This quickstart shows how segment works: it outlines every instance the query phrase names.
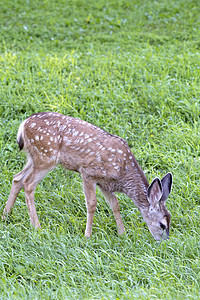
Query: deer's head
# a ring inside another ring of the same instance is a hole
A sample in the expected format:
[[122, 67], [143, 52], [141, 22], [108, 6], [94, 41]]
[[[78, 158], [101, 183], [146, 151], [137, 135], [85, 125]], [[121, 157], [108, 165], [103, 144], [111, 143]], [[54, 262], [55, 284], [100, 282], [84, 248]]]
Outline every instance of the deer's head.
[[167, 237], [168, 239], [169, 233], [170, 221], [171, 217], [170, 214], [165, 205], [167, 198], [171, 191], [172, 181], [172, 173], [166, 174], [161, 181], [159, 178], [155, 178], [147, 190], [147, 196], [149, 204], [148, 208], [145, 213], [144, 218], [150, 231], [155, 239], [156, 240], [160, 240]]

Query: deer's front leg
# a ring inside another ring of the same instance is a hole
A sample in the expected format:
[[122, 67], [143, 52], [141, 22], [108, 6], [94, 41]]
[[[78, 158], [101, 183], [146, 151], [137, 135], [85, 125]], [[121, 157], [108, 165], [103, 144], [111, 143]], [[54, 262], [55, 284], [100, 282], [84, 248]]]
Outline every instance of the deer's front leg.
[[104, 189], [100, 187], [101, 190], [104, 195], [104, 196], [108, 202], [109, 203], [114, 215], [116, 222], [118, 230], [119, 235], [123, 234], [125, 231], [125, 230], [122, 219], [121, 218], [119, 204], [118, 200], [114, 193], [109, 192], [104, 190]]
[[96, 184], [93, 180], [86, 178], [82, 173], [83, 183], [83, 187], [86, 201], [87, 211], [87, 221], [85, 235], [86, 237], [90, 237], [92, 233], [92, 229], [93, 219], [96, 208], [97, 203], [96, 194]]

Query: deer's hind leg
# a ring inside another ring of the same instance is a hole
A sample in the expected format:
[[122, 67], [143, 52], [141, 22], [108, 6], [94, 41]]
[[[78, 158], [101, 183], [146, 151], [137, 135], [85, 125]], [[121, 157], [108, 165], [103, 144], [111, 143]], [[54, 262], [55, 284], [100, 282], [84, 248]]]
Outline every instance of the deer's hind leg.
[[23, 181], [23, 183], [25, 194], [26, 203], [28, 208], [31, 223], [34, 227], [41, 228], [39, 220], [37, 214], [34, 200], [34, 196], [35, 190], [38, 184], [44, 177], [49, 171], [48, 169], [42, 170], [35, 168], [33, 168], [26, 178]]
[[13, 206], [18, 195], [20, 191], [23, 187], [23, 182], [32, 170], [33, 168], [32, 162], [30, 161], [29, 160], [27, 164], [25, 167], [22, 171], [15, 175], [14, 175], [13, 179], [10, 193], [7, 201], [4, 210], [3, 214], [2, 219], [5, 219], [7, 215], [8, 214], [10, 213]]

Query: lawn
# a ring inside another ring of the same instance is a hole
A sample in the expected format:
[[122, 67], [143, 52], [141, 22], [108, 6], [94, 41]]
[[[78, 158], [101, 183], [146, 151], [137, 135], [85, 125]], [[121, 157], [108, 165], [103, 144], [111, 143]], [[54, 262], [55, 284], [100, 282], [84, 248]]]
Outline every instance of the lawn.
[[200, 181], [199, 177], [200, 163], [200, 44], [199, 39], [200, 17], [200, 3], [196, 0], [163, 0], [159, 1], [145, 0], [101, 0], [97, 1], [87, 0], [47, 0], [40, 1], [0, 0], [0, 180], [0, 205], [2, 213], [9, 194], [13, 176], [23, 168], [26, 159], [23, 152], [19, 152], [16, 140], [17, 131], [20, 123], [31, 114], [42, 111], [54, 111], [83, 119], [125, 139], [150, 182], [156, 177], [163, 177], [169, 170], [173, 175], [173, 188], [166, 205], [172, 214], [170, 240], [156, 242], [151, 235], [139, 212], [131, 200], [122, 194], [117, 195], [126, 232], [122, 237], [118, 235], [114, 217], [101, 192], [97, 189], [98, 202], [95, 214], [92, 237], [85, 240], [86, 210], [80, 175], [66, 171], [59, 167], [47, 175], [37, 188], [35, 195], [36, 206], [42, 229], [38, 231], [31, 226], [23, 190], [19, 195], [11, 214], [6, 221], [0, 221], [0, 299], [171, 299], [200, 299]]

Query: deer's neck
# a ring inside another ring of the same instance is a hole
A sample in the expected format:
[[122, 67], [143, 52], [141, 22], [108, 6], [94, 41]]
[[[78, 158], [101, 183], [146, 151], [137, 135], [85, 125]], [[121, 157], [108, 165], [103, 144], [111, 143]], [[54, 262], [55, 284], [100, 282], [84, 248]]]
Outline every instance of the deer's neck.
[[141, 212], [147, 208], [148, 208], [149, 204], [147, 197], [147, 189], [149, 185], [148, 181], [144, 173], [140, 167], [136, 160], [135, 160], [133, 165], [127, 166], [127, 173], [124, 179], [123, 190], [124, 193], [131, 199]]

